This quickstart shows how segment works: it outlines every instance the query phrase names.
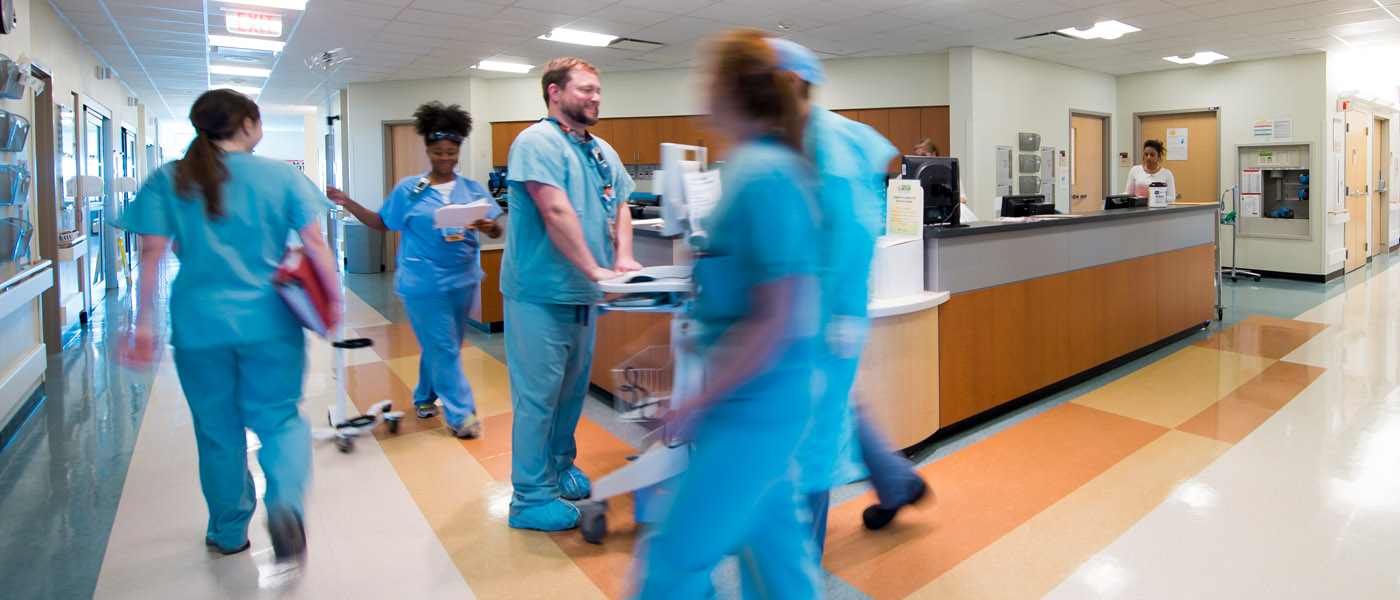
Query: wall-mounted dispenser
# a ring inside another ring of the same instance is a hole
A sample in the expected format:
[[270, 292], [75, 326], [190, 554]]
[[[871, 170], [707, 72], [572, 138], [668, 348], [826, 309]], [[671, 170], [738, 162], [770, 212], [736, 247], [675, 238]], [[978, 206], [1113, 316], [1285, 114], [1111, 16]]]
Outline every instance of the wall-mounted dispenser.
[[1029, 174], [1039, 173], [1041, 170], [1042, 157], [1035, 154], [1021, 154], [1019, 157], [1019, 172]]
[[1018, 134], [1018, 149], [1022, 152], [1037, 152], [1040, 148], [1041, 140], [1041, 136], [1036, 133], [1022, 132]]
[[0, 54], [0, 97], [11, 99], [22, 99], [25, 88], [22, 79], [23, 72], [20, 65], [5, 55]]
[[23, 205], [27, 200], [30, 182], [30, 175], [25, 168], [14, 165], [0, 165], [0, 206]]
[[30, 122], [22, 116], [0, 109], [0, 152], [23, 152], [30, 128]]
[[1041, 194], [1043, 181], [1041, 177], [1037, 175], [1021, 175], [1018, 179], [1018, 189], [1020, 195], [1032, 195]]

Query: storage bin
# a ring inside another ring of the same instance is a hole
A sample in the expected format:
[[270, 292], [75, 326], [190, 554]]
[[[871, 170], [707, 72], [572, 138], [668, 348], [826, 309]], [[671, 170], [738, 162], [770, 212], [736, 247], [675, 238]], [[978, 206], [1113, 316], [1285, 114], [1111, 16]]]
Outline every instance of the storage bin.
[[0, 97], [11, 99], [19, 99], [23, 97], [24, 87], [20, 80], [21, 73], [19, 65], [6, 55], [0, 54]]
[[22, 116], [0, 109], [0, 152], [23, 152], [30, 128], [30, 122]]
[[0, 165], [0, 206], [23, 205], [27, 199], [30, 181], [30, 175], [24, 168], [13, 165]]

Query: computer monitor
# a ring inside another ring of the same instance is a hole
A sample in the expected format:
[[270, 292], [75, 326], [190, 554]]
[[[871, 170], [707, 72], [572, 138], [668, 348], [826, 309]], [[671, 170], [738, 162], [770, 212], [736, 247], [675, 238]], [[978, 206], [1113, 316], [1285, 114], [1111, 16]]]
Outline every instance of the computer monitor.
[[693, 221], [704, 217], [714, 205], [699, 198], [694, 211], [690, 205], [691, 199], [686, 197], [685, 175], [689, 173], [700, 173], [707, 170], [707, 148], [700, 146], [693, 146], [669, 143], [661, 143], [661, 171], [653, 171], [653, 189], [659, 196], [660, 211], [663, 222], [661, 232], [663, 236], [681, 235], [686, 241], [695, 230]]
[[1103, 210], [1108, 210], [1147, 206], [1147, 198], [1133, 195], [1119, 194], [1119, 195], [1107, 195], [1104, 202]]
[[931, 157], [907, 155], [902, 157], [902, 177], [907, 180], [918, 180], [924, 192], [924, 225], [929, 226], [957, 227], [959, 223], [960, 204], [958, 159], [949, 157]]
[[1002, 197], [1001, 212], [1001, 217], [1025, 217], [1040, 214], [1053, 213], [1053, 205], [1046, 203], [1044, 195], [1009, 195]]

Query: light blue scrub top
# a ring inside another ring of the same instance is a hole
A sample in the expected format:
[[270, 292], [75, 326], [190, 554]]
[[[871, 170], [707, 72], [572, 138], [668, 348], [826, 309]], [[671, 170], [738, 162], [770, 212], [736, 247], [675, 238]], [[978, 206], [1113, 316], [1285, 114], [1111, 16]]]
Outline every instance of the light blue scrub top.
[[824, 109], [813, 106], [804, 135], [804, 152], [815, 164], [821, 179], [817, 198], [822, 217], [822, 247], [823, 315], [828, 318], [832, 315], [863, 317], [867, 314], [868, 290], [868, 273], [876, 237], [881, 234], [881, 213], [885, 200], [883, 181], [888, 162], [897, 154], [897, 149], [873, 128]]
[[174, 190], [174, 163], [166, 164], [152, 174], [113, 226], [135, 233], [173, 238], [180, 267], [172, 286], [170, 306], [173, 346], [189, 349], [264, 342], [277, 339], [300, 339], [302, 327], [275, 291], [270, 279], [287, 248], [289, 235], [311, 223], [332, 204], [302, 172], [283, 161], [237, 152], [222, 156], [230, 177], [222, 184], [224, 218], [209, 218], [197, 185], [188, 199], [179, 197]]
[[570, 263], [549, 238], [541, 214], [525, 186], [526, 181], [535, 181], [564, 190], [579, 220], [586, 244], [600, 267], [611, 268], [615, 259], [610, 227], [619, 207], [636, 187], [618, 155], [607, 142], [595, 136], [584, 142], [577, 141], [552, 120], [543, 120], [523, 130], [512, 143], [508, 161], [508, 205], [511, 213], [501, 276], [501, 291], [504, 296], [521, 301], [558, 304], [591, 304], [601, 300], [603, 295], [589, 278]]
[[[703, 223], [707, 239], [691, 238], [698, 247], [692, 275], [698, 287], [692, 315], [699, 322], [701, 352], [707, 352], [730, 327], [750, 312], [748, 292], [755, 286], [790, 276], [816, 274], [818, 234], [814, 193], [816, 177], [801, 157], [772, 136], [764, 136], [738, 146], [729, 155], [721, 171], [721, 199]], [[812, 289], [799, 289], [792, 306], [787, 309], [794, 327], [784, 335], [790, 346], [762, 375], [736, 392], [735, 396], [768, 391], [771, 385], [787, 383], [770, 376], [810, 367], [815, 356], [818, 331], [818, 299], [815, 277], [805, 279]]]
[[[458, 175], [449, 199], [444, 198], [438, 190], [429, 187], [415, 194], [413, 188], [427, 173], [401, 179], [390, 192], [378, 214], [389, 229], [403, 232], [398, 255], [395, 282], [397, 293], [404, 296], [432, 295], [460, 289], [479, 283], [485, 276], [479, 261], [479, 238], [476, 229], [448, 230], [433, 227], [435, 210], [449, 204], [465, 204], [485, 200], [490, 205], [486, 218], [496, 220], [503, 212], [480, 183]], [[463, 240], [446, 241], [448, 233], [462, 234]]]

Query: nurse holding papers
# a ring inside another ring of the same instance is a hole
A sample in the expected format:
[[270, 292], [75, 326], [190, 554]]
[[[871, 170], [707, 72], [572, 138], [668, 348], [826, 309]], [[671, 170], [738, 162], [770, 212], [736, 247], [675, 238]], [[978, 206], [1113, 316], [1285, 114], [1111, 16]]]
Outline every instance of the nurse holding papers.
[[472, 391], [460, 365], [460, 350], [475, 292], [485, 276], [480, 266], [478, 230], [495, 239], [502, 231], [495, 219], [503, 212], [480, 183], [455, 173], [461, 144], [471, 132], [471, 117], [458, 106], [431, 102], [420, 106], [414, 114], [416, 132], [424, 136], [433, 170], [424, 174], [407, 177], [396, 184], [378, 212], [369, 210], [336, 188], [328, 188], [328, 197], [348, 210], [371, 229], [402, 231], [395, 278], [396, 292], [401, 296], [412, 327], [422, 349], [418, 383], [413, 394], [417, 414], [421, 419], [437, 416], [436, 402], [441, 399], [447, 424], [458, 438], [475, 438], [483, 434]]

